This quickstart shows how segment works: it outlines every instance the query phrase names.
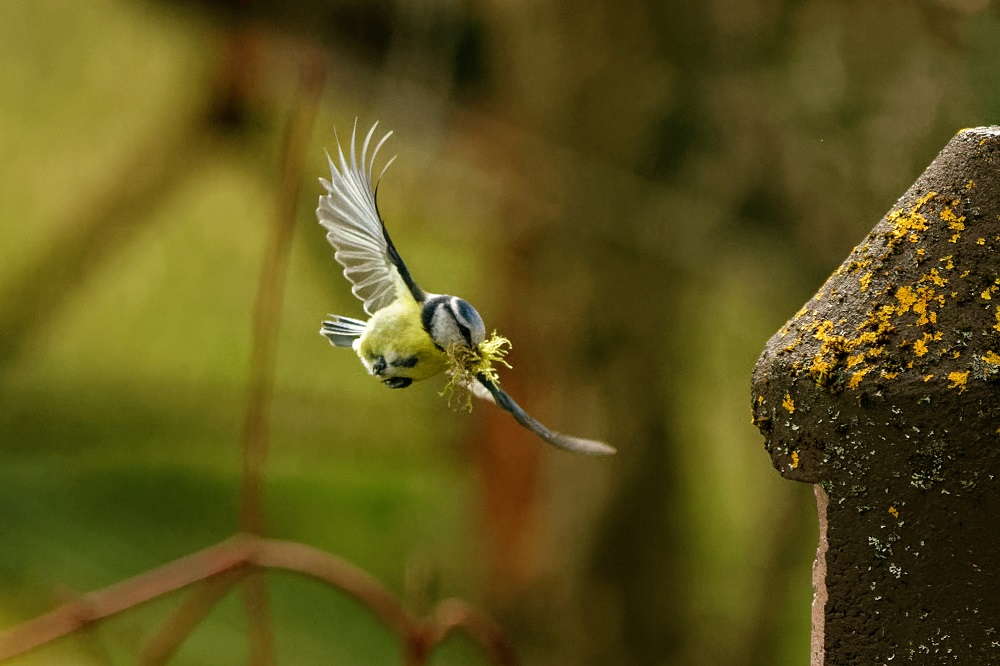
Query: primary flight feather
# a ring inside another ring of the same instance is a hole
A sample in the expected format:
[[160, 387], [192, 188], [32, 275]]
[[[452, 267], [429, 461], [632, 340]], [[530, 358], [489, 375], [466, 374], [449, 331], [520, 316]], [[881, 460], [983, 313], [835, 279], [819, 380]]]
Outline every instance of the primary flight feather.
[[369, 129], [358, 154], [355, 123], [347, 155], [338, 141], [336, 160], [327, 154], [331, 175], [330, 181], [319, 179], [327, 194], [320, 196], [317, 214], [320, 224], [328, 230], [327, 239], [335, 249], [335, 256], [370, 318], [366, 321], [337, 315], [322, 323], [321, 333], [335, 346], [353, 348], [369, 373], [391, 388], [404, 388], [413, 383], [443, 373], [478, 397], [493, 402], [547, 442], [564, 450], [604, 456], [616, 450], [603, 442], [564, 435], [550, 430], [528, 414], [499, 386], [496, 371], [490, 368], [490, 360], [503, 360], [497, 342], [506, 342], [497, 336], [487, 341], [485, 325], [477, 310], [459, 297], [424, 292], [414, 281], [389, 236], [377, 207], [377, 184], [393, 159], [389, 160], [374, 178], [375, 159], [392, 132], [388, 132], [371, 148], [378, 122]]

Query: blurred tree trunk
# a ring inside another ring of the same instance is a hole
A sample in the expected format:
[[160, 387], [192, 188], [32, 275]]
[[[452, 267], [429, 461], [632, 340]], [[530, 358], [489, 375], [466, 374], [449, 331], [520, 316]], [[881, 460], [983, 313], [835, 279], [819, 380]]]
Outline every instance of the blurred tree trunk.
[[[529, 124], [529, 132], [570, 147], [570, 156], [560, 160], [558, 148], [545, 156], [522, 154], [517, 160], [518, 181], [540, 187], [534, 194], [544, 203], [547, 195], [555, 200], [550, 223], [527, 237], [529, 262], [520, 248], [511, 252], [502, 274], [519, 282], [504, 326], [510, 331], [525, 331], [518, 348], [543, 361], [531, 369], [549, 368], [558, 376], [597, 376], [608, 425], [606, 434], [622, 453], [613, 461], [587, 461], [592, 465], [608, 466], [620, 475], [612, 503], [602, 523], [588, 568], [585, 554], [545, 553], [549, 556], [584, 561], [585, 579], [579, 582], [576, 618], [548, 620], [576, 625], [576, 645], [563, 644], [552, 663], [599, 664], [677, 663], [685, 648], [686, 585], [683, 564], [683, 506], [668, 412], [674, 380], [670, 323], [677, 315], [676, 292], [670, 288], [674, 270], [663, 256], [640, 247], [649, 231], [636, 228], [650, 220], [642, 213], [642, 194], [630, 172], [641, 157], [641, 139], [648, 131], [649, 114], [671, 91], [645, 89], [661, 81], [643, 77], [644, 63], [655, 56], [643, 5], [633, 2], [607, 4], [588, 1], [585, 5], [495, 6], [491, 8], [502, 43], [511, 50], [510, 71], [500, 73], [497, 108]], [[488, 521], [526, 509], [511, 495], [505, 512], [490, 503]], [[658, 220], [652, 234], [671, 234], [670, 220]], [[561, 430], [571, 427], [574, 410], [566, 410], [570, 424], [551, 424]], [[505, 476], [495, 464], [484, 478]], [[486, 438], [501, 444], [502, 433]], [[531, 394], [518, 398], [531, 405]]]

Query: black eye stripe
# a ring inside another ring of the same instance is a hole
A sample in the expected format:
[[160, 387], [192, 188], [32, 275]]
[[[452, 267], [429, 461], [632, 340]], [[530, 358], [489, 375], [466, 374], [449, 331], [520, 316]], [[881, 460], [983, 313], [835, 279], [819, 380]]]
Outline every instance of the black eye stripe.
[[448, 301], [448, 306], [455, 322], [467, 345], [472, 346], [471, 328], [468, 313], [471, 307], [468, 303], [457, 297], [453, 297]]
[[470, 328], [460, 321], [456, 319], [456, 322], [459, 329], [468, 346], [472, 346], [471, 332]]
[[439, 308], [446, 303], [447, 298], [442, 296], [437, 296], [426, 301], [422, 309], [421, 316], [421, 322], [424, 329], [428, 334], [431, 334], [432, 324], [435, 315]]
[[420, 359], [416, 356], [409, 356], [392, 361], [391, 365], [395, 367], [410, 368], [414, 368], [418, 363]]

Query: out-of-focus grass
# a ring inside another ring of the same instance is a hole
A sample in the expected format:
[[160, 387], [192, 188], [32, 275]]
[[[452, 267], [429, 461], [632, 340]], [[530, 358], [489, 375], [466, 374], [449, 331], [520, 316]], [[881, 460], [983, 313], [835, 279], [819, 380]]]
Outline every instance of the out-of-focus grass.
[[[95, 267], [60, 310], [51, 314], [0, 381], [0, 625], [5, 627], [53, 607], [66, 594], [99, 588], [221, 540], [236, 529], [240, 436], [248, 371], [251, 315], [263, 245], [273, 206], [273, 174], [266, 155], [251, 157], [234, 148], [193, 164], [179, 189], [145, 212], [149, 222], [115, 257]], [[333, 349], [316, 332], [326, 312], [361, 313], [326, 249], [327, 267], [313, 260], [324, 237], [310, 218], [316, 192], [306, 189], [286, 292], [267, 484], [269, 534], [301, 540], [351, 559], [401, 594], [404, 566], [414, 552], [440, 571], [442, 593], [471, 593], [475, 583], [461, 560], [469, 478], [449, 443], [465, 421], [450, 416], [430, 385], [392, 394], [368, 378], [352, 353]], [[110, 185], [109, 174], [192, 104], [214, 61], [206, 27], [143, 3], [107, 0], [91, 3], [16, 0], [5, 4], [0, 29], [0, 126], [11, 129], [0, 134], [0, 198], [7, 206], [0, 252], [0, 287], [22, 271]], [[313, 581], [277, 573], [269, 577], [280, 656], [290, 664], [392, 664], [398, 644], [358, 603]], [[126, 663], [180, 598], [175, 594], [31, 654], [13, 663]], [[236, 596], [227, 597], [185, 645], [177, 663], [236, 663], [247, 654], [243, 612]], [[447, 642], [435, 664], [479, 663], [478, 651], [461, 639]], [[430, 266], [430, 275], [449, 277], [458, 265], [444, 261]], [[321, 154], [307, 172], [322, 174]]]

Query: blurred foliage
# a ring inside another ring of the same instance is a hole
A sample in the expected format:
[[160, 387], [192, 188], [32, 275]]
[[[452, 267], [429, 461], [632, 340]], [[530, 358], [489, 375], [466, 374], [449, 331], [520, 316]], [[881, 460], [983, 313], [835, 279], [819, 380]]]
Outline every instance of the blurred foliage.
[[[376, 119], [397, 132], [388, 149], [400, 154], [380, 191], [380, 206], [415, 277], [428, 289], [461, 294], [515, 344], [509, 376], [525, 405], [557, 429], [606, 439], [622, 451], [610, 464], [542, 450], [523, 468], [525, 520], [501, 526], [519, 532], [510, 553], [498, 547], [483, 500], [506, 455], [484, 464], [480, 439], [491, 427], [480, 404], [473, 418], [450, 412], [431, 385], [390, 392], [368, 378], [352, 354], [332, 350], [315, 331], [325, 313], [361, 314], [312, 216], [318, 190], [309, 178], [303, 192], [281, 327], [268, 485], [268, 533], [304, 541], [349, 558], [413, 600], [455, 594], [494, 609], [530, 664], [800, 664], [808, 653], [809, 567], [816, 536], [810, 489], [779, 480], [748, 420], [747, 378], [764, 341], [818, 286], [959, 127], [995, 123], [1000, 112], [1000, 8], [986, 0], [928, 0], [908, 4], [765, 0], [695, 0], [544, 3], [341, 0], [255, 1], [7, 0], [0, 13], [0, 199], [6, 207], [0, 266], [0, 615], [3, 627], [44, 611], [67, 595], [100, 587], [221, 539], [236, 528], [241, 417], [245, 400], [252, 302], [277, 181], [274, 161], [294, 82], [296, 49], [310, 43], [326, 50], [330, 81], [306, 174], [322, 176], [334, 129]], [[271, 577], [279, 656], [287, 663], [390, 664], [399, 652], [389, 635], [353, 602], [298, 579]], [[27, 656], [16, 663], [127, 663], [176, 601], [170, 597]], [[228, 598], [186, 644], [177, 663], [227, 663], [245, 657], [244, 619], [236, 599]], [[454, 639], [433, 663], [481, 663], [474, 647]], [[429, 572], [414, 591], [404, 582], [413, 568]]]

